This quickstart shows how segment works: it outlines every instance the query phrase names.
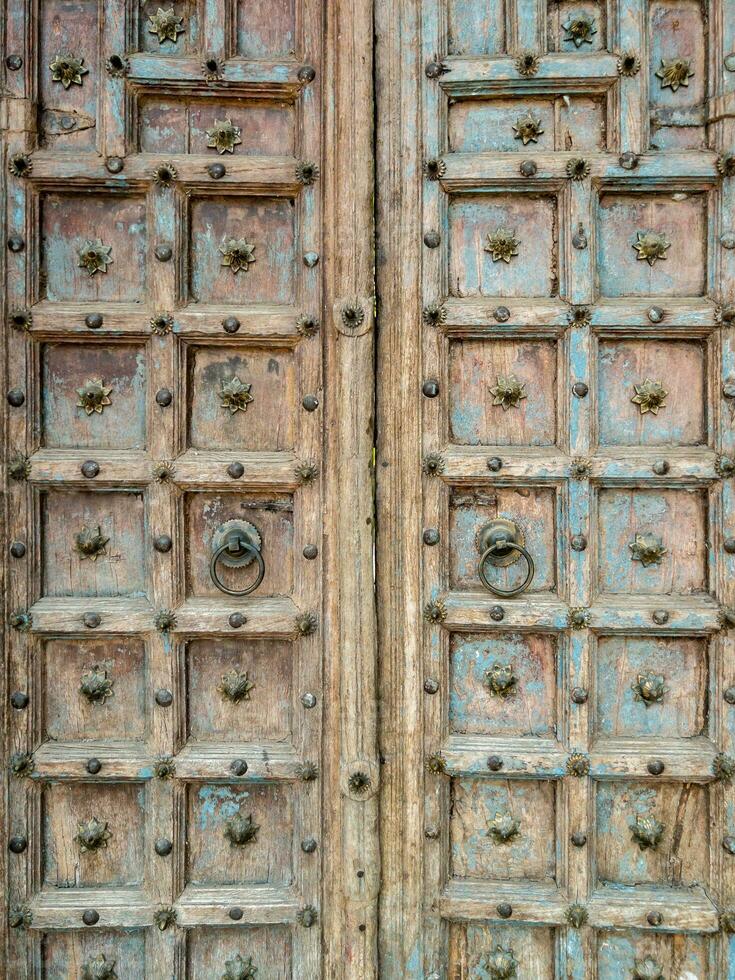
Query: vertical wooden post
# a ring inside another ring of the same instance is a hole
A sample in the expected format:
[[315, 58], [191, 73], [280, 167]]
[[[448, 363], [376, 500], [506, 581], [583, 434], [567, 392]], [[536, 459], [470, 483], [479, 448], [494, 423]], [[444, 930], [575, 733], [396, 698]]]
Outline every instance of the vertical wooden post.
[[324, 892], [325, 976], [367, 979], [377, 976], [377, 902], [380, 880], [378, 838], [378, 802], [376, 642], [374, 583], [374, 324], [373, 115], [372, 4], [363, 0], [344, 0], [326, 5], [326, 41], [324, 78], [325, 284], [326, 423], [325, 470], [327, 497], [325, 564], [325, 692], [325, 777]]

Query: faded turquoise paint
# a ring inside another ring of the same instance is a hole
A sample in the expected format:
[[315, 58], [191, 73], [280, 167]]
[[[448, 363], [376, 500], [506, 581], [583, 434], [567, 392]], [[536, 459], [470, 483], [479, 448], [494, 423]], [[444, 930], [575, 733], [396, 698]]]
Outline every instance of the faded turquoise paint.
[[[502, 3], [487, 3], [479, 4], [474, 0], [448, 0], [448, 49], [450, 54], [460, 54], [466, 57], [496, 55], [505, 53], [505, 11]], [[432, 36], [431, 25], [425, 25], [425, 36]]]
[[641, 930], [632, 930], [628, 932], [604, 931], [600, 933], [597, 945], [597, 977], [601, 980], [614, 980], [633, 975], [636, 959], [644, 960], [649, 955], [658, 963], [666, 977], [677, 977], [683, 980], [703, 980], [707, 977], [717, 977], [716, 972], [711, 972], [711, 952], [712, 942], [709, 938], [689, 933], [682, 935], [657, 933], [655, 946], [651, 940], [651, 933]]
[[199, 807], [198, 824], [201, 831], [221, 826], [225, 821], [239, 812], [241, 808], [250, 799], [250, 792], [246, 789], [234, 792], [230, 786], [206, 785], [199, 788], [198, 793]]
[[485, 957], [498, 946], [506, 950], [511, 950], [518, 963], [517, 978], [548, 978], [558, 975], [554, 969], [556, 963], [554, 929], [545, 926], [515, 925], [498, 922], [453, 923], [453, 928], [464, 933], [466, 945], [468, 980], [493, 980], [497, 975], [489, 970]]
[[564, 958], [566, 962], [566, 972], [558, 971], [556, 976], [564, 976], [566, 980], [588, 980], [591, 973], [585, 954], [585, 947], [580, 930], [567, 929], [566, 936], [566, 946]]

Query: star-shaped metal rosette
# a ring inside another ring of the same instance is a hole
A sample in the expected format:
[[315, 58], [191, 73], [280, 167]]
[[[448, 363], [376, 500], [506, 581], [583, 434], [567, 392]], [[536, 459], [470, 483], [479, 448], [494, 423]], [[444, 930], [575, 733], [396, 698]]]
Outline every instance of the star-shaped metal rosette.
[[648, 262], [649, 266], [653, 266], [657, 260], [666, 260], [666, 251], [670, 248], [671, 243], [664, 234], [652, 232], [637, 232], [637, 240], [632, 247], [638, 252], [637, 259], [642, 261], [644, 260]]
[[494, 980], [503, 980], [504, 977], [508, 980], [516, 980], [519, 965], [518, 961], [515, 957], [512, 947], [506, 948], [497, 943], [493, 951], [487, 954], [483, 962], [483, 966], [488, 976]]
[[224, 267], [228, 267], [235, 275], [242, 270], [247, 272], [250, 264], [254, 263], [256, 260], [254, 253], [255, 249], [255, 245], [249, 242], [244, 238], [237, 239], [231, 238], [218, 247], [223, 256], [221, 264]]
[[113, 261], [111, 256], [112, 246], [104, 244], [101, 239], [89, 240], [88, 238], [84, 243], [78, 253], [79, 263], [79, 267], [85, 269], [90, 277], [94, 276], [98, 272], [107, 273], [107, 268]]
[[517, 407], [521, 401], [527, 398], [525, 391], [525, 383], [518, 380], [514, 374], [506, 376], [497, 376], [495, 385], [490, 387], [490, 392], [493, 396], [493, 406], [501, 406], [504, 412], [516, 406]]
[[236, 375], [228, 381], [223, 383], [220, 391], [221, 407], [227, 410], [233, 415], [240, 411], [245, 412], [248, 406], [254, 399], [251, 393], [252, 384], [248, 383], [243, 383]]
[[645, 567], [661, 564], [663, 558], [666, 554], [667, 550], [663, 545], [662, 539], [653, 534], [648, 533], [642, 534], [637, 533], [633, 542], [628, 545], [632, 553], [631, 560], [640, 562]]
[[488, 233], [484, 250], [491, 255], [493, 262], [502, 261], [506, 263], [510, 263], [512, 258], [518, 255], [518, 247], [521, 242], [515, 236], [515, 232], [503, 227], [499, 227], [492, 233]]
[[668, 395], [668, 390], [664, 388], [660, 382], [650, 378], [646, 378], [639, 384], [634, 385], [634, 394], [631, 398], [631, 402], [639, 406], [641, 416], [650, 413], [656, 416], [660, 409], [666, 406], [665, 400]]
[[665, 980], [665, 975], [660, 964], [651, 957], [646, 955], [646, 957], [635, 960], [632, 975], [633, 980]]
[[661, 59], [661, 65], [655, 76], [661, 80], [661, 88], [670, 88], [674, 93], [682, 86], [686, 87], [689, 83], [689, 79], [695, 74], [691, 67], [690, 59], [680, 58], [672, 59]]
[[118, 975], [115, 970], [116, 960], [108, 960], [104, 953], [99, 953], [98, 955], [90, 957], [85, 961], [82, 967], [81, 980], [117, 980]]
[[564, 40], [573, 42], [576, 48], [580, 48], [584, 43], [593, 44], [593, 37], [597, 32], [593, 18], [580, 14], [575, 17], [571, 17], [566, 23], [562, 25], [565, 32]]
[[106, 848], [109, 840], [112, 836], [106, 821], [101, 821], [94, 817], [87, 821], [78, 823], [78, 832], [75, 838], [82, 852], [90, 852]]
[[106, 386], [101, 378], [87, 380], [82, 387], [76, 389], [79, 400], [75, 406], [83, 409], [88, 417], [93, 414], [102, 414], [105, 407], [112, 404], [110, 397], [112, 390], [112, 386]]
[[643, 703], [647, 708], [654, 704], [663, 702], [666, 691], [664, 675], [649, 671], [644, 672], [646, 673], [638, 674], [636, 682], [630, 687], [634, 694], [634, 699]]
[[531, 142], [538, 142], [538, 137], [544, 133], [541, 123], [541, 119], [536, 117], [530, 110], [525, 115], [519, 116], [513, 126], [514, 134], [514, 139], [521, 140], [524, 146]]
[[213, 127], [206, 130], [207, 140], [207, 147], [216, 149], [220, 155], [227, 153], [234, 153], [235, 147], [242, 143], [241, 134], [241, 128], [234, 125], [230, 119], [226, 119], [221, 121], [215, 120]]
[[243, 958], [239, 953], [231, 959], [225, 961], [225, 972], [222, 976], [221, 980], [255, 980], [258, 971], [254, 965], [251, 957]]
[[80, 560], [90, 559], [94, 563], [102, 556], [107, 554], [106, 547], [110, 539], [102, 533], [100, 524], [95, 527], [84, 526], [82, 530], [75, 535], [75, 549], [80, 556]]
[[641, 851], [649, 849], [655, 850], [663, 837], [664, 829], [664, 825], [654, 817], [650, 815], [646, 816], [636, 815], [634, 821], [629, 825], [631, 830], [633, 840], [637, 843]]
[[49, 66], [52, 77], [52, 81], [60, 83], [64, 89], [68, 89], [74, 84], [82, 86], [83, 82], [83, 76], [90, 72], [84, 64], [84, 59], [67, 53], [59, 53], [55, 57]]
[[149, 16], [148, 33], [156, 34], [160, 45], [168, 41], [176, 43], [180, 34], [184, 33], [183, 18], [177, 15], [174, 6], [167, 8], [158, 8], [156, 13]]
[[488, 828], [486, 836], [490, 837], [495, 844], [504, 844], [509, 843], [520, 836], [520, 826], [521, 822], [519, 818], [513, 817], [510, 813], [504, 812], [496, 812], [492, 821], [488, 821]]

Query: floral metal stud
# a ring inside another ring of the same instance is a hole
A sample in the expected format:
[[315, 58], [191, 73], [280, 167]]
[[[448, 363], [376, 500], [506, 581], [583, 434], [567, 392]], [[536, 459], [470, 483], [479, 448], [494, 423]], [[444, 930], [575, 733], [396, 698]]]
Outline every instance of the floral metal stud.
[[717, 454], [715, 462], [715, 468], [719, 476], [725, 479], [732, 477], [735, 472], [735, 460], [731, 457], [721, 454]]
[[244, 383], [236, 376], [226, 382], [223, 382], [219, 396], [221, 401], [221, 407], [228, 411], [232, 416], [240, 411], [245, 412], [249, 404], [254, 400], [251, 391], [252, 385], [249, 383]]
[[14, 610], [9, 616], [8, 622], [11, 627], [17, 631], [23, 633], [29, 632], [32, 626], [33, 620], [32, 613], [25, 610]]
[[712, 764], [712, 771], [716, 779], [729, 784], [735, 775], [735, 758], [724, 753], [717, 753], [714, 758]]
[[352, 773], [348, 780], [348, 787], [351, 792], [359, 796], [364, 795], [370, 788], [372, 784], [372, 779], [368, 773], [359, 770]]
[[175, 468], [172, 462], [168, 461], [160, 461], [153, 469], [152, 473], [157, 482], [161, 482], [162, 483], [170, 481], [175, 476]]
[[638, 252], [637, 259], [641, 261], [647, 261], [649, 266], [653, 266], [657, 260], [665, 260], [667, 257], [665, 253], [671, 245], [671, 243], [664, 234], [652, 232], [637, 232], [637, 241], [631, 246]]
[[422, 318], [424, 323], [429, 326], [437, 326], [446, 322], [447, 318], [447, 309], [443, 304], [432, 303], [423, 308], [422, 313]]
[[84, 963], [82, 967], [81, 980], [117, 980], [117, 974], [115, 970], [116, 960], [108, 960], [103, 952], [93, 957], [89, 957]]
[[234, 704], [238, 704], [243, 701], [250, 701], [250, 692], [254, 689], [255, 683], [251, 682], [247, 671], [242, 671], [234, 668], [222, 675], [221, 681], [217, 689], [221, 695], [223, 699], [229, 701]]
[[9, 766], [10, 770], [13, 775], [18, 778], [25, 778], [30, 776], [35, 770], [35, 765], [33, 755], [27, 752], [17, 752], [10, 755]]
[[107, 847], [107, 842], [112, 836], [106, 821], [100, 821], [93, 817], [87, 821], [78, 823], [78, 832], [75, 838], [82, 852], [90, 852], [99, 850]]
[[260, 826], [254, 822], [251, 814], [246, 817], [240, 813], [236, 813], [225, 822], [224, 835], [232, 846], [241, 847], [256, 842]]
[[512, 947], [505, 948], [497, 944], [494, 950], [486, 956], [483, 962], [483, 968], [493, 980], [513, 980], [517, 975], [517, 971], [519, 964], [515, 957]]
[[490, 669], [485, 672], [484, 679], [484, 683], [491, 695], [499, 697], [504, 700], [512, 696], [516, 693], [518, 679], [514, 673], [512, 664], [495, 662]]
[[31, 328], [33, 321], [31, 310], [21, 309], [12, 309], [8, 315], [8, 325], [14, 329], [27, 331]]
[[726, 909], [720, 914], [719, 921], [721, 929], [726, 933], [731, 934], [735, 933], [735, 909]]
[[94, 414], [102, 414], [105, 407], [111, 405], [111, 400], [109, 396], [112, 390], [112, 387], [105, 386], [102, 379], [92, 379], [86, 381], [81, 388], [76, 389], [79, 399], [75, 406], [84, 409], [87, 416]]
[[315, 481], [319, 473], [319, 469], [316, 463], [312, 460], [304, 460], [297, 463], [294, 472], [296, 479], [302, 484], [306, 485]]
[[98, 272], [106, 273], [108, 265], [114, 261], [111, 256], [112, 246], [104, 245], [100, 239], [94, 240], [86, 240], [78, 253], [79, 261], [79, 267], [85, 269], [91, 278]]
[[237, 239], [231, 238], [221, 245], [219, 249], [223, 256], [221, 266], [230, 268], [234, 275], [243, 270], [247, 272], [250, 264], [254, 263], [256, 259], [254, 255], [255, 245], [250, 243], [244, 238]]
[[423, 612], [423, 618], [428, 622], [432, 624], [438, 624], [445, 621], [447, 614], [446, 604], [440, 600], [435, 600], [425, 604]]
[[80, 560], [90, 560], [94, 563], [102, 556], [107, 554], [106, 547], [110, 539], [103, 534], [99, 524], [96, 528], [85, 525], [82, 530], [75, 535], [75, 544], [74, 549], [80, 554]]
[[207, 147], [216, 149], [220, 155], [227, 153], [234, 153], [235, 147], [242, 143], [241, 134], [241, 128], [234, 125], [230, 118], [220, 121], [215, 120], [213, 127], [206, 130], [207, 142]]
[[572, 17], [562, 26], [566, 33], [564, 40], [573, 42], [576, 48], [580, 48], [584, 43], [593, 44], [592, 38], [597, 32], [592, 18], [582, 15], [576, 17]]
[[660, 408], [665, 407], [665, 400], [668, 395], [668, 391], [663, 386], [660, 382], [646, 377], [642, 383], [634, 386], [635, 395], [631, 397], [631, 402], [639, 406], [641, 416], [650, 413], [656, 416]]
[[635, 52], [629, 51], [620, 54], [617, 60], [617, 70], [620, 75], [626, 77], [633, 77], [639, 72], [641, 65], [640, 59]]
[[435, 775], [444, 774], [446, 771], [446, 761], [439, 753], [428, 756], [425, 762], [425, 767], [428, 772]]
[[153, 182], [160, 186], [167, 188], [173, 185], [178, 176], [178, 172], [173, 164], [169, 162], [165, 162], [157, 165], [153, 172]]
[[446, 164], [444, 160], [438, 159], [427, 159], [423, 165], [423, 174], [426, 179], [433, 181], [438, 180], [444, 176], [446, 172]]
[[253, 964], [251, 956], [246, 960], [238, 953], [235, 957], [229, 960], [225, 961], [225, 973], [222, 975], [221, 980], [256, 980], [257, 969]]
[[662, 539], [650, 533], [644, 534], [636, 534], [633, 542], [628, 545], [632, 553], [631, 560], [640, 562], [644, 567], [661, 564], [663, 556], [667, 553], [667, 549], [663, 545]]
[[319, 329], [319, 319], [309, 314], [302, 314], [298, 319], [296, 323], [297, 332], [302, 336], [309, 337], [315, 336]]
[[541, 127], [541, 122], [540, 118], [536, 118], [530, 110], [524, 115], [518, 117], [513, 128], [515, 134], [514, 139], [521, 140], [524, 146], [531, 142], [538, 142], [538, 137], [545, 132]]
[[24, 929], [29, 927], [32, 922], [32, 913], [30, 909], [27, 905], [13, 905], [8, 912], [8, 922], [11, 928], [19, 928]]
[[632, 838], [638, 845], [641, 851], [649, 849], [655, 850], [663, 837], [664, 829], [664, 825], [653, 816], [644, 816], [636, 815], [635, 819], [629, 826], [632, 834]]
[[111, 77], [124, 77], [130, 72], [130, 62], [128, 58], [118, 54], [113, 54], [105, 61], [105, 69]]
[[105, 665], [101, 664], [94, 664], [82, 674], [79, 692], [92, 704], [103, 704], [114, 696], [114, 681]]
[[568, 615], [568, 625], [574, 629], [580, 629], [589, 625], [590, 619], [590, 613], [588, 609], [581, 607], [576, 607], [569, 610]]
[[320, 172], [319, 168], [316, 164], [306, 161], [301, 161], [297, 164], [296, 171], [296, 178], [299, 183], [305, 186], [312, 185], [319, 178]]
[[509, 843], [520, 836], [520, 819], [514, 817], [509, 813], [496, 812], [492, 821], [488, 822], [488, 828], [486, 836], [490, 837], [494, 843], [499, 845]]
[[589, 307], [581, 306], [573, 306], [567, 313], [567, 319], [570, 325], [576, 327], [586, 327], [591, 324], [592, 316], [592, 312]]
[[154, 624], [159, 631], [166, 634], [176, 627], [177, 620], [173, 610], [163, 609], [158, 611], [154, 619]]
[[151, 317], [149, 321], [152, 332], [158, 336], [164, 336], [168, 334], [173, 330], [174, 324], [174, 319], [172, 315], [168, 313], [158, 313]]
[[169, 755], [164, 755], [155, 760], [153, 768], [154, 774], [161, 779], [167, 779], [174, 775], [176, 770], [175, 761], [173, 757]]
[[183, 24], [183, 17], [178, 17], [173, 6], [169, 8], [158, 8], [156, 14], [149, 16], [148, 32], [157, 35], [159, 44], [169, 41], [176, 43], [179, 35], [185, 31]]
[[632, 976], [633, 980], [664, 980], [664, 975], [662, 967], [651, 957], [640, 958], [635, 960]]
[[175, 924], [177, 920], [176, 910], [169, 906], [161, 906], [154, 914], [154, 921], [159, 931], [163, 932], [170, 926]]
[[224, 62], [210, 53], [202, 63], [202, 70], [204, 78], [207, 82], [212, 82], [217, 81], [223, 77], [225, 68]]
[[503, 227], [499, 227], [492, 234], [488, 234], [484, 250], [491, 255], [493, 262], [502, 261], [506, 263], [510, 263], [512, 258], [518, 255], [518, 247], [521, 242], [515, 236], [514, 232]]
[[679, 58], [673, 59], [661, 59], [661, 65], [655, 76], [661, 80], [661, 88], [669, 87], [675, 92], [682, 86], [687, 87], [689, 83], [689, 78], [695, 74], [691, 69], [691, 63], [689, 59]]
[[340, 313], [341, 319], [344, 327], [351, 330], [356, 330], [361, 326], [365, 318], [365, 313], [359, 302], [355, 301], [346, 304], [341, 308]]
[[15, 481], [21, 481], [26, 479], [30, 476], [31, 468], [31, 463], [27, 456], [19, 453], [15, 453], [9, 458], [7, 466], [8, 476]]
[[306, 905], [297, 912], [297, 920], [302, 927], [306, 928], [310, 928], [317, 922], [318, 914], [316, 908], [312, 905]]
[[72, 84], [83, 85], [83, 76], [89, 73], [89, 69], [84, 65], [84, 58], [79, 58], [71, 54], [57, 54], [49, 66], [51, 73], [52, 81], [61, 83], [64, 89], [69, 89]]
[[308, 782], [316, 780], [318, 775], [318, 766], [314, 763], [310, 761], [306, 761], [299, 764], [296, 769], [297, 776], [304, 782]]
[[578, 181], [585, 179], [590, 174], [590, 167], [588, 162], [581, 158], [573, 158], [567, 161], [565, 170], [568, 177], [573, 180]]
[[569, 776], [582, 777], [588, 775], [590, 770], [590, 761], [588, 756], [579, 752], [573, 752], [568, 758], [566, 764], [566, 771]]
[[635, 700], [643, 702], [646, 708], [654, 704], [663, 702], [665, 693], [667, 692], [664, 682], [665, 680], [664, 675], [658, 674], [649, 671], [638, 675], [636, 683], [631, 685], [631, 689], [635, 694]]
[[445, 469], [445, 461], [443, 456], [438, 453], [427, 453], [423, 459], [422, 468], [423, 473], [428, 476], [436, 476], [442, 474]]
[[716, 163], [717, 169], [721, 176], [729, 178], [735, 176], [735, 154], [721, 154], [718, 158]]
[[575, 479], [579, 480], [587, 478], [589, 476], [590, 468], [590, 462], [588, 458], [584, 457], [574, 457], [570, 466], [570, 475]]
[[540, 60], [534, 52], [528, 51], [523, 51], [517, 58], [515, 62], [516, 69], [523, 77], [531, 77], [537, 73], [540, 65]]
[[20, 178], [26, 177], [31, 174], [33, 167], [32, 161], [30, 157], [24, 154], [18, 154], [10, 157], [8, 165], [9, 172], [14, 176]]
[[521, 382], [512, 374], [507, 376], [497, 376], [495, 385], [489, 388], [490, 392], [493, 396], [493, 406], [501, 406], [504, 412], [513, 407], [518, 407], [520, 401], [527, 398], [525, 391], [525, 382]]
[[588, 922], [589, 917], [587, 909], [580, 904], [574, 903], [565, 910], [565, 918], [569, 925], [574, 928], [580, 928]]
[[313, 613], [308, 612], [300, 614], [294, 620], [296, 632], [300, 635], [305, 636], [313, 634], [318, 629], [318, 617]]

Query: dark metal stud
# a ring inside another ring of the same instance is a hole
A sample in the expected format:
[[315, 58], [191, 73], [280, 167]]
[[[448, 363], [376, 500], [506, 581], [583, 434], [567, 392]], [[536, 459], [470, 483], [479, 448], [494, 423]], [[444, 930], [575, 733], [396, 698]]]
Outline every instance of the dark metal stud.
[[118, 156], [111, 156], [106, 159], [105, 164], [106, 168], [110, 173], [115, 174], [122, 172], [124, 168], [124, 160]]
[[94, 925], [98, 923], [100, 917], [98, 912], [94, 909], [86, 909], [82, 915], [82, 920], [84, 924], [90, 926]]
[[97, 476], [100, 471], [100, 466], [95, 460], [86, 460], [81, 467], [81, 472], [86, 478], [91, 479]]
[[160, 244], [155, 247], [154, 253], [157, 260], [161, 262], [168, 262], [172, 258], [173, 252], [171, 245], [167, 244]]
[[652, 759], [647, 764], [647, 771], [652, 775], [657, 776], [662, 774], [665, 769], [665, 765], [663, 761], [656, 759]]
[[316, 73], [315, 68], [308, 64], [303, 66], [299, 69], [297, 77], [300, 81], [305, 83], [309, 83], [314, 80]]
[[510, 311], [507, 307], [503, 306], [497, 306], [493, 312], [493, 318], [498, 322], [507, 322], [510, 318]]
[[17, 710], [23, 710], [28, 706], [30, 698], [25, 692], [15, 691], [10, 698], [10, 702], [12, 707]]
[[101, 761], [96, 758], [90, 758], [87, 762], [85, 767], [87, 772], [93, 775], [97, 774], [101, 771], [102, 765]]
[[735, 836], [728, 835], [723, 838], [722, 845], [724, 850], [731, 855], [735, 855]]
[[582, 832], [579, 831], [572, 833], [570, 840], [573, 846], [580, 848], [585, 846], [587, 842], [587, 835]]
[[172, 842], [166, 838], [160, 838], [155, 841], [154, 847], [156, 854], [163, 857], [171, 854], [173, 847]]
[[227, 468], [227, 472], [229, 476], [233, 479], [237, 479], [241, 478], [244, 474], [244, 467], [242, 463], [237, 461], [230, 464]]
[[434, 379], [427, 379], [422, 386], [422, 392], [425, 397], [430, 398], [434, 398], [438, 396], [440, 389], [438, 381]]
[[653, 472], [657, 475], [665, 475], [669, 472], [670, 468], [670, 464], [665, 460], [658, 460], [653, 463], [652, 468]]
[[433, 695], [437, 693], [439, 689], [439, 683], [436, 679], [432, 678], [425, 679], [423, 687], [425, 692], [430, 695]]
[[28, 841], [26, 837], [22, 835], [17, 835], [10, 838], [8, 843], [8, 847], [11, 852], [17, 854], [23, 853], [27, 848]]
[[95, 629], [99, 627], [101, 623], [101, 617], [99, 613], [89, 611], [84, 614], [82, 620], [84, 626], [90, 629]]
[[731, 554], [735, 553], [735, 537], [730, 536], [724, 539], [723, 543], [723, 547], [726, 553]]
[[520, 165], [519, 170], [522, 176], [528, 178], [536, 175], [538, 168], [536, 162], [531, 160], [523, 160]]
[[91, 313], [85, 316], [85, 325], [90, 329], [98, 329], [102, 327], [104, 320], [102, 313]]
[[222, 320], [222, 325], [226, 333], [235, 334], [240, 328], [240, 322], [235, 316], [228, 316]]
[[433, 826], [429, 826], [425, 828], [424, 836], [430, 840], [435, 840], [439, 839], [440, 835], [440, 831], [438, 827]]
[[170, 389], [166, 388], [162, 388], [157, 391], [155, 398], [157, 404], [161, 407], [168, 407], [172, 403], [173, 395]]
[[665, 625], [669, 620], [669, 615], [668, 611], [664, 610], [655, 610], [652, 614], [652, 618], [654, 622], [658, 625]]
[[435, 528], [426, 528], [423, 533], [423, 543], [429, 546], [434, 546], [438, 544], [440, 540], [440, 532]]
[[25, 245], [24, 239], [18, 235], [11, 235], [7, 241], [7, 246], [10, 251], [14, 253], [19, 253], [24, 249]]
[[570, 544], [572, 550], [579, 552], [586, 550], [588, 542], [586, 536], [583, 534], [576, 534], [571, 537]]
[[503, 607], [499, 605], [496, 605], [491, 608], [490, 613], [490, 618], [494, 621], [499, 622], [503, 620], [505, 615]]
[[246, 761], [242, 759], [234, 759], [230, 765], [230, 771], [237, 776], [244, 776], [248, 770], [248, 765]]
[[646, 919], [649, 925], [656, 927], [661, 925], [663, 921], [663, 915], [658, 911], [652, 911], [647, 914]]
[[311, 709], [315, 707], [317, 703], [317, 698], [313, 693], [309, 692], [305, 692], [300, 699], [303, 706], [307, 709]]
[[8, 55], [5, 62], [8, 69], [12, 71], [18, 71], [22, 67], [23, 63], [22, 57], [16, 54]]
[[10, 406], [16, 408], [20, 407], [24, 404], [25, 398], [24, 392], [21, 389], [15, 388], [8, 391], [7, 396], [7, 400]]
[[301, 843], [301, 848], [304, 853], [310, 854], [315, 852], [317, 848], [317, 841], [313, 838], [305, 838]]
[[226, 175], [226, 168], [224, 164], [220, 162], [214, 162], [207, 167], [207, 171], [210, 177], [215, 180], [218, 180], [222, 178]]
[[19, 541], [16, 541], [11, 544], [10, 551], [11, 556], [18, 559], [24, 557], [26, 553], [26, 547], [24, 543]]
[[572, 391], [575, 396], [579, 398], [585, 398], [589, 391], [588, 385], [585, 382], [577, 381], [572, 387]]
[[318, 264], [319, 260], [319, 253], [312, 251], [304, 253], [303, 258], [304, 264], [309, 268], [314, 268]]
[[168, 553], [172, 547], [172, 538], [166, 534], [162, 534], [153, 539], [153, 546], [155, 550], [161, 553]]
[[426, 232], [423, 237], [424, 244], [429, 248], [437, 248], [441, 242], [441, 237], [438, 231], [432, 230]]
[[247, 617], [239, 612], [235, 612], [230, 615], [228, 621], [231, 628], [236, 629], [240, 628], [247, 623]]
[[639, 158], [635, 153], [629, 152], [624, 152], [619, 158], [619, 164], [621, 168], [628, 170], [633, 170], [638, 166]]
[[309, 412], [313, 412], [318, 408], [319, 404], [318, 398], [312, 394], [307, 394], [302, 401], [302, 405], [305, 410]]
[[311, 544], [307, 544], [304, 548], [302, 552], [304, 558], [308, 560], [314, 560], [318, 555], [318, 546]]
[[[242, 908], [238, 907], [231, 907], [228, 911], [228, 915], [231, 920], [236, 921], [240, 921], [243, 917], [244, 913]], [[248, 975], [244, 974], [246, 976]]]
[[425, 67], [425, 74], [428, 79], [435, 79], [441, 77], [446, 72], [450, 70], [446, 65], [438, 61], [430, 61]]
[[579, 687], [574, 687], [571, 693], [571, 699], [573, 703], [580, 705], [586, 703], [588, 699], [588, 692], [585, 688]]
[[735, 685], [727, 688], [724, 692], [723, 696], [726, 702], [731, 705], [735, 704]]
[[490, 471], [494, 472], [498, 472], [502, 467], [503, 463], [501, 458], [497, 457], [492, 457], [487, 460], [487, 467]]
[[588, 246], [588, 239], [581, 221], [578, 225], [577, 230], [572, 237], [572, 244], [575, 249], [580, 250], [585, 250]]
[[487, 766], [490, 771], [496, 772], [501, 770], [503, 766], [503, 761], [501, 757], [496, 755], [490, 755], [487, 760]]
[[496, 910], [498, 915], [502, 918], [511, 918], [513, 911], [512, 907], [510, 903], [498, 903]]
[[648, 309], [647, 314], [648, 318], [650, 322], [657, 323], [661, 322], [664, 318], [664, 311], [661, 307], [653, 306]]
[[170, 707], [173, 702], [173, 693], [168, 689], [162, 688], [155, 691], [155, 700], [158, 705], [162, 707]]

